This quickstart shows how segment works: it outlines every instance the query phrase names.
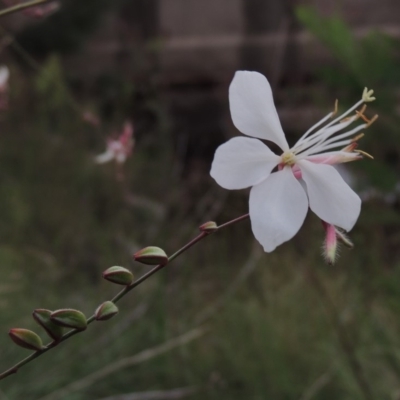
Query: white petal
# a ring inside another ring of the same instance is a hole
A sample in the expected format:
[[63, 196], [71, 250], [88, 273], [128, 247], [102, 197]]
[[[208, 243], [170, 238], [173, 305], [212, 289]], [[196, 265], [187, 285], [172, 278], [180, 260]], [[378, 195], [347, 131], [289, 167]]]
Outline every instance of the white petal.
[[253, 187], [250, 194], [250, 217], [253, 232], [256, 238], [262, 245], [266, 252], [271, 252], [279, 245], [289, 240], [298, 232], [304, 221], [308, 208], [308, 202], [307, 195], [290, 168], [286, 167], [284, 169], [272, 174], [264, 181], [258, 185]]
[[110, 161], [114, 159], [114, 152], [107, 150], [107, 151], [95, 157], [95, 162], [100, 164], [109, 162]]
[[285, 138], [274, 103], [271, 88], [266, 78], [261, 74], [256, 72], [242, 71], [237, 71], [229, 89], [229, 97], [231, 114], [233, 122], [238, 130], [247, 135], [274, 142], [284, 151], [289, 149], [288, 144]]
[[310, 206], [311, 210], [320, 218], [329, 223], [342, 228], [347, 231], [351, 230], [358, 218], [361, 208], [361, 200], [357, 194], [348, 186], [334, 167], [322, 164], [316, 164], [302, 159], [298, 164], [302, 172], [302, 178], [306, 183]]
[[256, 185], [267, 178], [280, 161], [280, 157], [275, 154], [263, 143], [259, 140], [243, 137], [236, 137], [221, 145], [216, 151], [210, 174], [216, 181], [221, 186], [226, 189], [241, 189]]

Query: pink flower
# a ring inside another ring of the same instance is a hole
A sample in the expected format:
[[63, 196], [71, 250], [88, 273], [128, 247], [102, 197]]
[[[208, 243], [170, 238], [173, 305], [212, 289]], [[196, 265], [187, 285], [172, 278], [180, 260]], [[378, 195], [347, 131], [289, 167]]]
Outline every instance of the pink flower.
[[124, 126], [123, 130], [118, 139], [107, 139], [107, 147], [105, 152], [95, 157], [95, 161], [100, 164], [108, 162], [114, 160], [118, 164], [123, 164], [132, 153], [134, 145], [134, 140], [133, 136], [134, 130], [132, 122], [126, 122]]
[[[322, 126], [336, 114], [336, 109], [312, 127], [290, 148], [287, 142], [273, 101], [271, 88], [266, 78], [257, 72], [239, 71], [235, 75], [229, 90], [230, 109], [233, 122], [241, 132], [254, 138], [237, 137], [230, 140], [217, 149], [210, 173], [219, 185], [227, 189], [240, 189], [251, 187], [249, 205], [249, 212], [253, 233], [266, 252], [271, 252], [279, 245], [291, 239], [298, 231], [303, 223], [309, 207], [322, 220], [347, 231], [351, 230], [358, 218], [361, 207], [361, 199], [347, 184], [332, 165], [359, 159], [365, 153], [356, 150], [356, 142], [363, 135], [353, 136], [358, 132], [368, 127], [376, 118], [369, 121], [363, 114], [365, 107], [356, 112], [357, 108], [363, 104], [374, 100], [372, 91], [365, 89], [361, 100], [342, 115]], [[279, 155], [272, 152], [263, 142], [257, 139], [270, 140], [280, 147], [282, 151]], [[341, 132], [358, 119], [362, 119], [362, 123], [346, 132]], [[354, 111], [354, 115], [346, 117]]]

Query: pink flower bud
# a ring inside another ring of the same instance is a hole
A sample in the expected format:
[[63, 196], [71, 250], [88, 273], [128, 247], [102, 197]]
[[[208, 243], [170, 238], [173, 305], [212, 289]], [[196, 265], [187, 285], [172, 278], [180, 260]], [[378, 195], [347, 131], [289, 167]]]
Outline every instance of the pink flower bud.
[[14, 328], [9, 331], [9, 335], [13, 342], [19, 346], [30, 350], [39, 351], [43, 349], [43, 344], [41, 339], [35, 332], [25, 329], [18, 328]]

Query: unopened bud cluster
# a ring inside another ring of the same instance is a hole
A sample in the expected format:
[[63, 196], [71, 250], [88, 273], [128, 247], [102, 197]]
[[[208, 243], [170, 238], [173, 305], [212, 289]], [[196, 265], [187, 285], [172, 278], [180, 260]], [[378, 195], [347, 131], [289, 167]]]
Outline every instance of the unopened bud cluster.
[[[45, 331], [54, 342], [60, 341], [63, 335], [63, 328], [70, 328], [82, 331], [87, 328], [87, 320], [85, 316], [81, 311], [72, 309], [63, 309], [52, 311], [45, 309], [37, 309], [32, 314], [33, 318]], [[34, 332], [30, 330], [21, 328], [14, 328], [9, 331], [9, 335], [13, 342], [19, 346], [30, 350], [39, 351], [43, 350], [44, 348], [41, 338]]]
[[51, 338], [57, 341], [61, 338], [63, 334], [63, 330], [61, 326], [51, 320], [52, 311], [45, 309], [36, 309], [32, 315], [34, 319], [46, 332]]
[[[47, 334], [53, 341], [51, 345], [58, 344], [63, 338], [65, 329], [72, 329], [76, 331], [83, 331], [87, 329], [88, 321], [86, 317], [81, 311], [68, 308], [53, 311], [46, 309], [35, 309], [32, 314], [33, 318], [37, 323]], [[21, 347], [38, 352], [49, 349], [43, 345], [42, 340], [38, 334], [30, 330], [21, 328], [14, 328], [9, 331], [9, 335], [14, 343]], [[164, 250], [158, 247], [153, 246], [149, 246], [137, 252], [133, 256], [134, 260], [149, 265], [166, 265], [169, 259]], [[134, 282], [134, 276], [130, 270], [120, 266], [113, 266], [103, 272], [103, 278], [113, 283], [128, 287]], [[93, 318], [97, 321], [107, 321], [119, 313], [118, 308], [113, 301], [106, 301], [96, 308]], [[213, 226], [209, 225], [206, 229], [213, 230]]]

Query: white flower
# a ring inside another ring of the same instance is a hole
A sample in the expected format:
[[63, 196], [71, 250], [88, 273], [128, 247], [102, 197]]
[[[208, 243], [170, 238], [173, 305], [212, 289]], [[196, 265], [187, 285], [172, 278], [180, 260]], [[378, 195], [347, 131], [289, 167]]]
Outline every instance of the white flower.
[[[243, 137], [233, 138], [217, 149], [211, 170], [211, 175], [219, 185], [227, 189], [240, 189], [251, 187], [249, 209], [252, 230], [256, 238], [263, 246], [266, 252], [271, 252], [279, 245], [291, 239], [298, 231], [303, 223], [309, 207], [322, 220], [348, 231], [352, 229], [360, 213], [361, 201], [359, 197], [344, 181], [332, 164], [356, 160], [366, 153], [355, 150], [360, 135], [353, 137], [357, 132], [368, 127], [378, 116], [369, 121], [363, 114], [365, 106], [350, 117], [345, 118], [363, 104], [374, 100], [372, 91], [365, 89], [361, 100], [341, 116], [320, 127], [336, 114], [337, 108], [310, 129], [290, 148], [287, 142], [274, 105], [271, 88], [266, 78], [257, 72], [239, 71], [235, 75], [229, 90], [230, 109], [233, 122], [240, 131], [249, 136], [274, 142], [283, 150], [281, 155], [274, 154], [261, 140]], [[362, 124], [346, 132], [337, 134], [359, 118], [363, 120]]]
[[131, 122], [126, 122], [124, 126], [123, 130], [118, 139], [108, 139], [107, 143], [107, 147], [105, 152], [95, 157], [95, 162], [100, 164], [108, 162], [114, 160], [119, 164], [123, 164], [131, 154], [133, 149], [134, 144], [133, 133], [133, 126]]

